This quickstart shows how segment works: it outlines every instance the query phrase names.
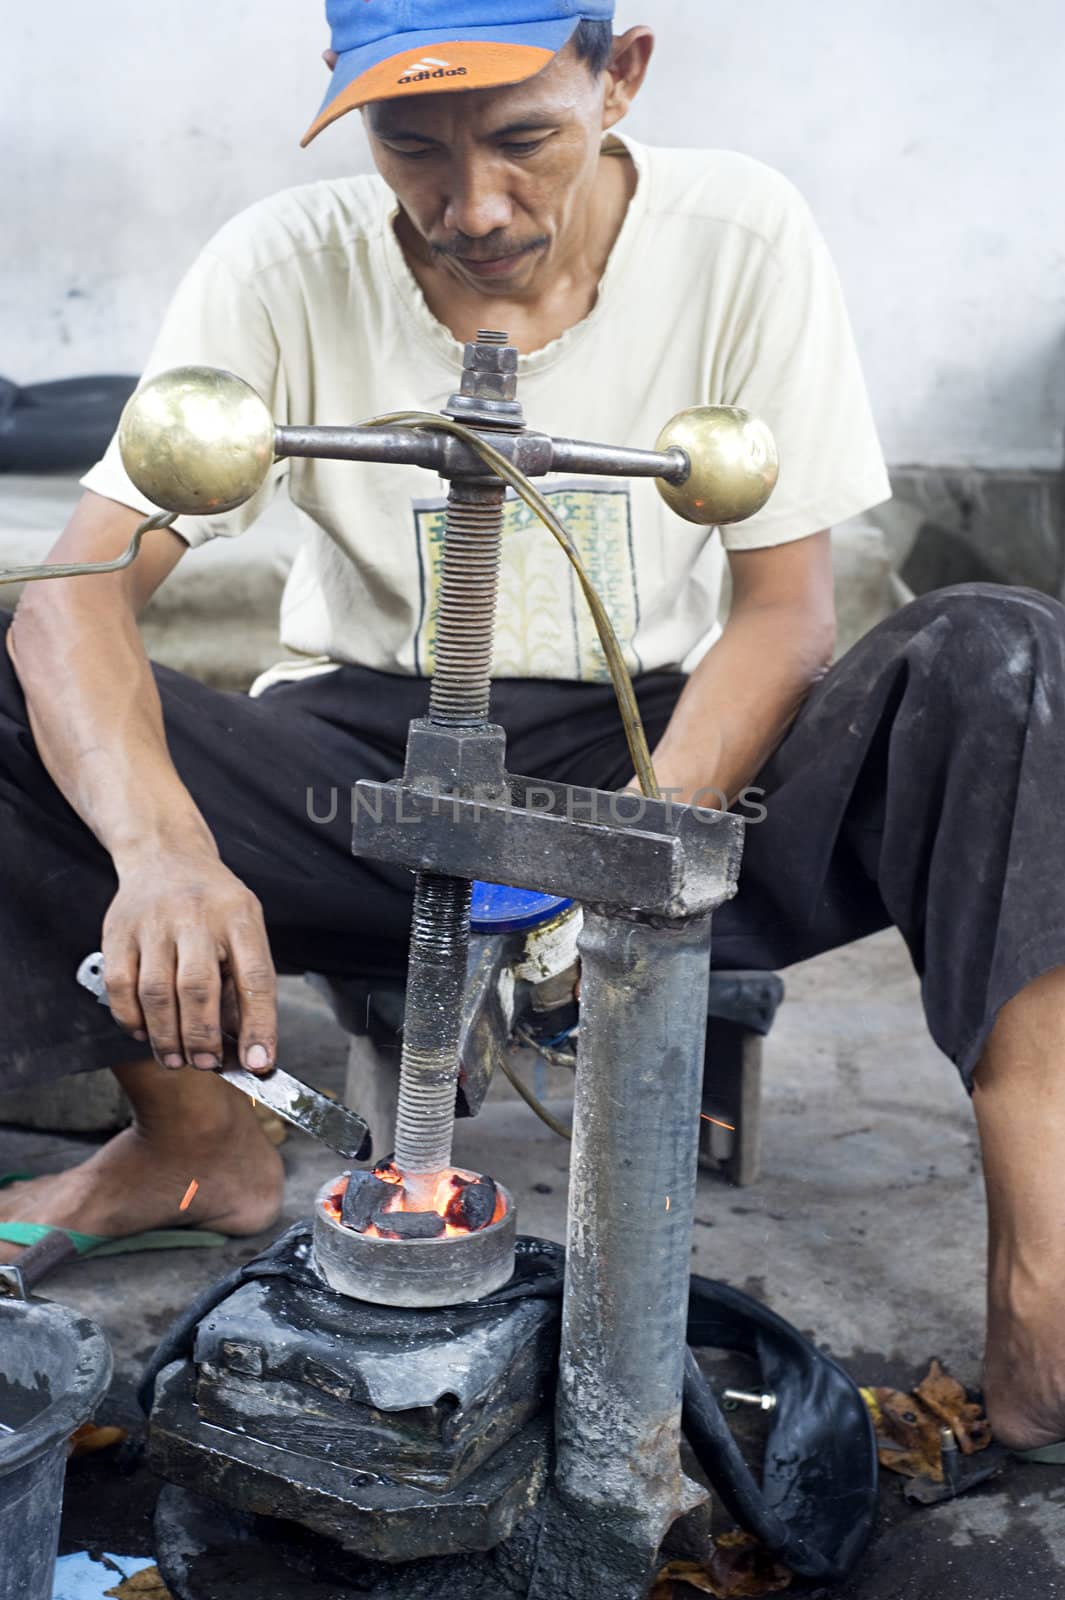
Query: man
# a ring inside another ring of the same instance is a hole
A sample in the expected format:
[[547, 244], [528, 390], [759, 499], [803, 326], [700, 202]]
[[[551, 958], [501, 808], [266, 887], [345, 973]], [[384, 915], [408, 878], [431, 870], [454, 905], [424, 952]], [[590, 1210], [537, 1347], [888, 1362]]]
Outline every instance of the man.
[[[285, 421], [337, 423], [407, 406], [436, 409], [454, 388], [461, 343], [481, 327], [505, 328], [523, 353], [522, 394], [530, 420], [560, 433], [645, 445], [674, 411], [699, 401], [745, 405], [774, 427], [784, 463], [778, 492], [760, 516], [719, 536], [680, 524], [645, 483], [554, 485], [574, 535], [595, 555], [637, 684], [662, 786], [684, 796], [762, 786], [768, 818], [749, 829], [740, 895], [716, 917], [715, 961], [730, 966], [781, 966], [895, 922], [914, 953], [933, 1035], [975, 1091], [992, 1222], [986, 1391], [995, 1432], [1018, 1448], [1065, 1436], [1065, 1366], [1056, 1331], [1065, 1306], [1065, 914], [1058, 878], [1063, 757], [1052, 727], [1064, 684], [1062, 608], [1034, 593], [971, 587], [921, 599], [872, 633], [834, 669], [830, 524], [879, 502], [889, 490], [835, 274], [803, 203], [779, 176], [730, 153], [649, 151], [612, 133], [642, 85], [653, 47], [647, 28], [611, 37], [612, 0], [466, 0], [457, 27], [429, 0], [332, 0], [331, 90], [309, 135], [361, 108], [379, 175], [290, 191], [251, 209], [212, 241], [177, 292], [148, 371], [197, 360], [238, 371]], [[413, 469], [287, 462], [248, 508], [153, 535], [127, 573], [30, 587], [7, 634], [0, 690], [0, 798], [4, 816], [0, 942], [9, 979], [1, 1083], [113, 1065], [133, 1101], [136, 1122], [79, 1169], [0, 1193], [0, 1217], [112, 1235], [173, 1222], [191, 1171], [201, 1187], [185, 1218], [240, 1235], [267, 1227], [277, 1213], [282, 1173], [244, 1101], [211, 1074], [229, 1030], [253, 1072], [271, 1065], [276, 1042], [274, 970], [377, 973], [401, 966], [410, 904], [405, 879], [350, 858], [344, 808], [330, 826], [308, 820], [306, 792], [399, 772], [407, 722], [425, 708], [442, 517], [432, 481]], [[614, 789], [630, 780], [624, 742], [592, 633], [548, 540], [514, 514], [506, 539], [493, 715], [507, 727], [515, 770]], [[282, 480], [310, 523], [283, 602], [283, 640], [304, 658], [251, 700], [215, 693], [145, 660], [136, 615], [192, 544], [243, 531]], [[147, 509], [111, 447], [54, 552], [56, 561], [100, 561], [119, 554]], [[114, 1023], [70, 985], [76, 962], [99, 941], [101, 924]], [[724, 546], [734, 587], [728, 624], [713, 638]]]

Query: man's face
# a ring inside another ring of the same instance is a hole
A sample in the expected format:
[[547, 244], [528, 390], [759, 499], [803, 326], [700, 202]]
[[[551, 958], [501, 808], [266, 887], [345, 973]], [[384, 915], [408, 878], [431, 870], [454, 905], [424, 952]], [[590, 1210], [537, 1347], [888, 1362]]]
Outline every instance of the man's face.
[[535, 295], [569, 240], [595, 183], [603, 130], [617, 120], [608, 102], [609, 75], [596, 79], [570, 46], [534, 79], [503, 89], [427, 95], [379, 102], [367, 108], [366, 122], [376, 166], [394, 194], [429, 257], [466, 286], [492, 296], [518, 299]]

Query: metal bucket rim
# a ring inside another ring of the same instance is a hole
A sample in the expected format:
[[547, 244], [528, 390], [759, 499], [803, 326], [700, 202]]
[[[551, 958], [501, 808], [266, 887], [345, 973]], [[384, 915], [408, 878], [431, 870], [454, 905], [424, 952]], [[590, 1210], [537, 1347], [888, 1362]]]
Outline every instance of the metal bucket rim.
[[67, 1440], [89, 1417], [110, 1384], [114, 1362], [109, 1344], [101, 1330], [87, 1318], [53, 1302], [36, 1299], [21, 1301], [0, 1299], [0, 1328], [7, 1320], [16, 1325], [21, 1316], [31, 1328], [45, 1320], [70, 1342], [74, 1352], [71, 1375], [61, 1391], [41, 1412], [10, 1434], [0, 1435], [0, 1478], [22, 1468]]

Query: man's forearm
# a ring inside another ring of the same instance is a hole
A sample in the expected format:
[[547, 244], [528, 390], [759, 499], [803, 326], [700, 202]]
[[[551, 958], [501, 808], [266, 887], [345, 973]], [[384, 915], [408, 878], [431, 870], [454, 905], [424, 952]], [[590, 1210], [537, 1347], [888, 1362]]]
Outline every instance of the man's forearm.
[[[25, 697], [38, 754], [60, 791], [110, 854], [119, 868], [160, 848], [214, 853], [214, 841], [173, 765], [166, 742], [158, 694], [132, 610], [115, 595], [100, 603], [85, 586], [109, 582], [105, 579], [57, 580], [71, 586], [62, 601], [27, 604], [20, 608], [8, 636], [10, 654]], [[75, 584], [81, 587], [83, 599], [76, 598]]]
[[[161, 848], [186, 854], [215, 855], [213, 840], [169, 758], [157, 690], [136, 623], [150, 597], [177, 565], [187, 547], [172, 530], [159, 530], [145, 540], [134, 563], [119, 573], [42, 581], [27, 586], [7, 636], [7, 647], [24, 693], [38, 753], [59, 790], [113, 858], [119, 870]], [[56, 563], [79, 565], [112, 561], [124, 551], [142, 519], [140, 512], [86, 491], [49, 558]]]
[[753, 607], [729, 618], [721, 637], [697, 666], [683, 692], [666, 731], [654, 753], [654, 767], [661, 788], [682, 801], [716, 806], [722, 795], [732, 801], [752, 781], [787, 730], [814, 684], [828, 668], [834, 645], [834, 630], [828, 622], [813, 625], [803, 613], [786, 607]]
[[[46, 580], [27, 589], [7, 636], [7, 648], [24, 693], [37, 750], [54, 783], [112, 857], [119, 885], [102, 921], [101, 940], [109, 1005], [118, 1024], [151, 1049], [164, 1067], [212, 1070], [224, 1059], [224, 1033], [236, 1037], [240, 1062], [251, 1071], [268, 1072], [276, 1059], [276, 980], [263, 910], [255, 894], [224, 865], [213, 836], [170, 759], [158, 690], [140, 636], [136, 618], [182, 557], [186, 545], [168, 528], [157, 532], [130, 566], [117, 573]], [[88, 492], [52, 552], [53, 562], [79, 566], [112, 560], [124, 550], [141, 519], [138, 512]]]

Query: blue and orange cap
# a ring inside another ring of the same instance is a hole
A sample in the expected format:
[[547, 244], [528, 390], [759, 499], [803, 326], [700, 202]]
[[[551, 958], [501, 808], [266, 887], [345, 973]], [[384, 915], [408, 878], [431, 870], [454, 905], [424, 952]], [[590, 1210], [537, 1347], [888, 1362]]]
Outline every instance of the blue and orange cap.
[[352, 110], [374, 101], [445, 91], [484, 89], [520, 82], [539, 73], [570, 40], [582, 20], [612, 20], [616, 0], [327, 0], [327, 15], [332, 31], [332, 48], [339, 57], [322, 108], [301, 142], [305, 146], [326, 126]]

